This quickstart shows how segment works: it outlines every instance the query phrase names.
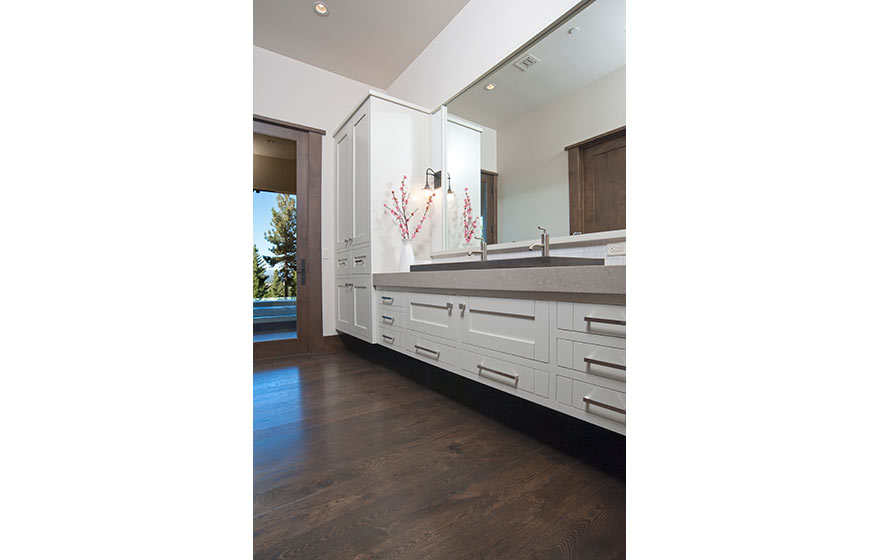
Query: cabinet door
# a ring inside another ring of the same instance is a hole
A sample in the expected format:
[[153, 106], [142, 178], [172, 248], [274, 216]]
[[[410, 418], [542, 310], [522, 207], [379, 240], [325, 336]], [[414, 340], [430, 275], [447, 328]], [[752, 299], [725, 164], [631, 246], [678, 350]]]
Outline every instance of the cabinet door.
[[335, 284], [336, 310], [336, 329], [341, 332], [352, 333], [352, 306], [351, 302], [352, 292], [350, 279], [338, 277]]
[[459, 318], [458, 314], [453, 312], [453, 304], [456, 296], [441, 294], [409, 293], [407, 304], [407, 312], [405, 320], [406, 328], [411, 330], [452, 340], [458, 340]]
[[358, 112], [353, 119], [354, 124], [352, 128], [353, 148], [352, 189], [352, 207], [353, 219], [351, 236], [353, 237], [351, 244], [355, 246], [370, 241], [370, 210], [371, 198], [370, 175], [370, 116], [367, 107]]
[[336, 187], [335, 191], [336, 203], [336, 235], [335, 246], [337, 250], [349, 247], [352, 235], [352, 139], [351, 128], [347, 127], [340, 134], [336, 141]]
[[549, 361], [549, 303], [545, 301], [503, 298], [469, 297], [466, 301], [461, 337], [462, 342], [476, 346], [544, 362]]
[[372, 288], [369, 280], [369, 276], [353, 276], [351, 282], [351, 286], [352, 298], [351, 302], [352, 308], [352, 334], [371, 342], [372, 328], [372, 316], [371, 312], [372, 294]]

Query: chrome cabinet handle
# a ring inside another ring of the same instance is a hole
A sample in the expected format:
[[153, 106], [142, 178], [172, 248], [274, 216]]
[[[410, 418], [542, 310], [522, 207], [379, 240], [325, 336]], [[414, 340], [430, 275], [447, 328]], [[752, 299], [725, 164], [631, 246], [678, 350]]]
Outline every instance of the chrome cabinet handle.
[[354, 262], [356, 264], [364, 264], [365, 260], [363, 259], [355, 259]]
[[584, 360], [585, 363], [593, 365], [598, 365], [618, 369], [626, 371], [626, 367], [623, 365], [597, 360], [591, 358], [585, 357]]
[[498, 375], [514, 380], [515, 382], [518, 381], [518, 375], [514, 374], [510, 374], [487, 367], [481, 364], [476, 367], [481, 372], [485, 370]]
[[459, 303], [458, 306], [460, 310], [464, 310], [466, 306], [466, 304], [464, 303]]
[[392, 317], [383, 315], [382, 314], [381, 318], [388, 321], [393, 322], [394, 320]]
[[388, 296], [381, 296], [381, 298], [384, 302], [384, 300], [388, 300], [393, 302], [393, 298]]
[[395, 338], [385, 334], [382, 334], [382, 336], [383, 338], [388, 340], [392, 342], [393, 342], [394, 339]]
[[583, 401], [588, 405], [595, 405], [622, 414], [626, 415], [626, 410], [603, 403], [599, 401], [590, 399], [588, 396], [584, 396]]
[[434, 350], [417, 345], [414, 345], [415, 349], [417, 350], [421, 350], [432, 353], [439, 357], [439, 351]]
[[625, 326], [627, 321], [623, 320], [616, 320], [599, 318], [589, 317], [584, 317], [585, 322], [594, 322], [608, 324]]

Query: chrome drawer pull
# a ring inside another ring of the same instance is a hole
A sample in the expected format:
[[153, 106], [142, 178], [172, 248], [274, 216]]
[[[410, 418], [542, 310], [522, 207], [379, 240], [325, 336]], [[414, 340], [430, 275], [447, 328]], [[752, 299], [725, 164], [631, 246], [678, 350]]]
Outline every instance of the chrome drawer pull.
[[589, 317], [584, 317], [585, 322], [592, 322], [603, 323], [607, 324], [625, 326], [626, 324], [626, 320], [616, 320], [599, 318]]
[[417, 350], [421, 350], [432, 353], [439, 357], [439, 351], [434, 350], [417, 345], [414, 345], [415, 349]]
[[626, 367], [625, 366], [613, 363], [597, 360], [591, 358], [585, 357], [584, 362], [588, 364], [609, 367], [626, 371]]
[[483, 370], [489, 371], [489, 372], [503, 376], [516, 381], [518, 380], [518, 375], [514, 374], [510, 374], [493, 369], [487, 367], [480, 364], [477, 367], [480, 372]]
[[382, 336], [383, 338], [388, 340], [392, 342], [393, 342], [394, 339], [395, 338], [388, 335], [384, 334]]
[[363, 259], [355, 259], [354, 262], [356, 265], [358, 264], [362, 264], [366, 261]]
[[622, 414], [626, 415], [626, 410], [603, 403], [599, 401], [593, 400], [584, 395], [583, 400], [587, 405], [594, 405]]
[[385, 300], [393, 301], [393, 298], [388, 296], [383, 296], [380, 298], [384, 301]]
[[383, 320], [387, 320], [388, 321], [393, 322], [394, 319], [392, 317], [383, 315], [382, 318]]

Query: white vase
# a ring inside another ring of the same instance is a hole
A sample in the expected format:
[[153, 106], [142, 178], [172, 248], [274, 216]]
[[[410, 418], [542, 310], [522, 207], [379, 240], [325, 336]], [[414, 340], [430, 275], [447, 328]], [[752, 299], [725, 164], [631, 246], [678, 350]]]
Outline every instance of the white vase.
[[413, 247], [413, 239], [403, 239], [399, 263], [399, 272], [409, 272], [410, 266], [415, 262]]

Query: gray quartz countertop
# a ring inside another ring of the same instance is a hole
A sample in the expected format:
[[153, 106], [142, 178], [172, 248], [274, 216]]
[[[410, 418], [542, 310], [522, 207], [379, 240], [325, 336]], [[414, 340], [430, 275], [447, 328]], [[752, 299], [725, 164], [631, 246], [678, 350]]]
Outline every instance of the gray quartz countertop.
[[626, 265], [614, 266], [570, 266], [503, 269], [442, 271], [394, 273], [378, 273], [373, 275], [373, 283], [376, 287], [395, 288], [416, 288], [444, 290], [491, 291], [516, 292], [597, 294], [626, 295]]

